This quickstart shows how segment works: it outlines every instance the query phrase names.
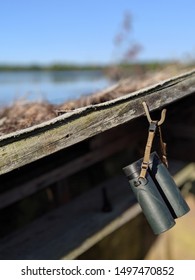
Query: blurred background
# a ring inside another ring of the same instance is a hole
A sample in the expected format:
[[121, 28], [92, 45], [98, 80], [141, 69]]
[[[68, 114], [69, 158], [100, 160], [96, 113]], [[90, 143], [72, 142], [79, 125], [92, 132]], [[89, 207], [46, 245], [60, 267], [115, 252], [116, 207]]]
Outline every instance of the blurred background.
[[130, 1], [126, 0], [114, 1], [92, 1], [87, 0], [75, 1], [58, 0], [54, 1], [36, 0], [27, 2], [23, 0], [14, 1], [8, 0], [0, 3], [0, 30], [1, 34], [0, 57], [0, 106], [10, 104], [15, 100], [22, 97], [31, 100], [38, 100], [43, 99], [56, 104], [98, 91], [114, 83], [124, 75], [136, 70], [136, 74], [148, 70], [155, 70], [168, 65], [193, 64], [195, 57], [194, 26], [195, 22], [194, 13], [194, 4], [193, 0], [181, 1]]

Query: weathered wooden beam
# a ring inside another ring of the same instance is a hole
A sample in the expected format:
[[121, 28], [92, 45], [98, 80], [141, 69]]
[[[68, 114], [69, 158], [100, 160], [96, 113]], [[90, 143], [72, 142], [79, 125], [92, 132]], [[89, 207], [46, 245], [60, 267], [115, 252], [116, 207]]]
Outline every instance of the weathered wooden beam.
[[[120, 176], [107, 181], [95, 188], [77, 198], [66, 205], [62, 206], [33, 222], [27, 227], [23, 228], [0, 240], [0, 259], [58, 259], [63, 258], [73, 250], [81, 246], [85, 240], [98, 232], [100, 234], [101, 230], [102, 230], [115, 219], [120, 217], [132, 204], [135, 200], [128, 185], [128, 182], [124, 176]], [[112, 212], [103, 212], [102, 209], [103, 204], [102, 189], [103, 187], [107, 189], [108, 197], [113, 208]], [[79, 253], [83, 252], [88, 249], [105, 235], [105, 232], [102, 237], [96, 237], [92, 243], [92, 239], [84, 248], [79, 249]], [[118, 219], [118, 226], [116, 225], [109, 230], [109, 233], [122, 225], [126, 221], [128, 217], [125, 215], [123, 222]], [[129, 220], [134, 216], [129, 215]], [[73, 255], [75, 256], [75, 251]]]
[[76, 173], [116, 153], [128, 147], [132, 141], [135, 141], [137, 135], [142, 134], [138, 130], [131, 133], [133, 134], [128, 134], [121, 138], [117, 139], [106, 145], [93, 151], [87, 153], [69, 162], [54, 168], [38, 176], [36, 176], [32, 179], [25, 182], [18, 186], [14, 186], [14, 188], [1, 194], [0, 195], [0, 209], [7, 207], [11, 204], [16, 202], [43, 189], [60, 180]]
[[159, 83], [155, 85], [126, 95], [117, 99], [96, 105], [88, 106], [63, 115], [42, 124], [10, 134], [0, 138], [0, 156], [1, 160], [0, 165], [0, 175], [39, 159], [50, 154], [70, 146], [89, 138], [97, 134], [144, 115], [142, 103], [144, 101], [147, 103], [151, 111], [165, 106], [195, 92], [195, 70]]
[[169, 148], [168, 153], [169, 153], [169, 157], [173, 159], [180, 160], [188, 162], [195, 162], [195, 147], [194, 140], [188, 141], [190, 140], [183, 141], [185, 140], [181, 141], [179, 138], [177, 141], [173, 141], [173, 143], [167, 142], [167, 144]]
[[[62, 259], [67, 260], [71, 260], [75, 259], [79, 256], [84, 253], [93, 246], [109, 235], [133, 219], [137, 216], [142, 212], [141, 208], [138, 203], [136, 203], [130, 207], [115, 219], [109, 223], [103, 228], [95, 233], [95, 234], [85, 240], [76, 248], [71, 251], [66, 255], [61, 258]], [[131, 234], [135, 230], [132, 230]]]
[[[20, 259], [24, 260], [29, 259], [73, 259], [77, 257], [93, 246], [98, 242], [116, 230], [141, 213], [141, 208], [135, 202], [135, 198], [130, 189], [128, 181], [125, 176], [118, 176], [107, 181], [95, 188], [85, 193], [66, 205], [60, 207], [33, 222], [28, 226], [18, 230], [5, 237], [0, 240], [0, 259]], [[178, 185], [185, 183], [186, 180], [195, 180], [194, 172], [195, 164], [189, 164], [183, 168], [174, 175], [174, 179]], [[109, 212], [102, 212], [103, 199], [102, 194], [102, 188], [106, 188], [110, 202], [112, 205], [113, 210]], [[130, 235], [134, 233], [132, 228], [132, 232], [129, 232]]]
[[191, 163], [187, 165], [174, 176], [174, 180], [178, 186], [182, 186], [186, 181], [194, 181], [195, 179], [195, 163]]
[[[184, 139], [195, 140], [195, 126], [187, 124], [181, 123], [179, 124], [172, 124], [167, 126], [167, 128], [169, 136], [180, 139]], [[194, 113], [195, 115], [195, 112]]]

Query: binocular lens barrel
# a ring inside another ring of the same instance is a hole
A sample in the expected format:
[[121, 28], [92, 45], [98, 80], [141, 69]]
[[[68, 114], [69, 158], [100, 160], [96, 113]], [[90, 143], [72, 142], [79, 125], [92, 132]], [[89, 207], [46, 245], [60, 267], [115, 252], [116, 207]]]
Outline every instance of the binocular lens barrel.
[[153, 180], [157, 186], [159, 191], [163, 197], [171, 213], [174, 218], [178, 218], [186, 214], [190, 209], [186, 202], [182, 196], [180, 191], [173, 179], [170, 175], [169, 172], [158, 156], [156, 152], [154, 152], [153, 154], [152, 152], [150, 159], [151, 159], [151, 163], [149, 165], [149, 171], [153, 179]]
[[164, 164], [161, 161], [156, 152], [151, 154], [149, 166], [148, 171], [145, 178], [139, 178], [143, 159], [141, 159], [123, 168], [123, 170], [129, 181], [131, 187], [141, 207], [146, 218], [152, 229], [155, 234], [159, 234], [169, 229], [175, 225], [175, 218], [179, 217], [185, 214], [189, 211], [189, 207], [181, 195], [179, 188], [177, 187], [175, 183]]

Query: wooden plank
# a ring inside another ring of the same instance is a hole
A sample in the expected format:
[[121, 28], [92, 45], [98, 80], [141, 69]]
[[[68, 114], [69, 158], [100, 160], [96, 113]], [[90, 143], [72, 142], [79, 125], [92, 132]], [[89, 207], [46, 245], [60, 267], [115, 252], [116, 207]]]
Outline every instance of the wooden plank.
[[15, 188], [1, 194], [0, 195], [0, 209], [4, 208], [9, 205], [37, 192], [56, 182], [76, 173], [77, 172], [86, 168], [124, 149], [129, 146], [132, 141], [135, 141], [136, 136], [140, 135], [141, 131], [135, 131], [131, 134], [127, 135], [120, 139], [120, 138], [108, 144], [103, 147], [90, 152], [69, 162], [42, 174], [38, 176], [36, 176], [32, 179], [18, 186], [13, 186]]
[[172, 137], [176, 138], [183, 139], [195, 140], [195, 127], [191, 124], [192, 125], [181, 123], [179, 124], [172, 124], [167, 126], [168, 134], [169, 135]]
[[73, 250], [65, 256], [60, 259], [63, 259], [70, 260], [75, 259], [93, 246], [104, 238], [130, 221], [134, 218], [141, 213], [141, 209], [138, 203], [136, 203], [123, 212], [122, 214], [107, 225], [104, 228], [97, 232], [86, 240], [78, 247]]
[[195, 71], [190, 72], [162, 82], [150, 87], [126, 95], [117, 99], [100, 104], [88, 106], [63, 115], [52, 120], [33, 127], [10, 134], [0, 138], [0, 155], [1, 159], [0, 166], [0, 174], [8, 172], [55, 152], [75, 144], [97, 134], [144, 115], [144, 111], [141, 102], [146, 101], [151, 111], [162, 107], [195, 92]]
[[195, 149], [194, 140], [188, 140], [184, 139], [182, 142], [179, 138], [178, 140], [172, 142], [167, 142], [167, 146], [169, 147], [169, 157], [173, 158], [177, 160], [180, 160], [188, 162], [195, 162]]
[[[134, 204], [135, 200], [134, 196], [131, 191], [127, 180], [125, 176], [118, 176], [107, 181], [72, 201], [72, 202], [53, 211], [40, 218], [24, 228], [19, 230], [0, 240], [0, 259], [74, 259], [83, 253], [105, 237], [138, 215], [141, 211], [140, 207], [136, 204]], [[186, 181], [195, 179], [194, 164], [189, 164], [174, 175], [174, 179], [178, 185], [182, 184]], [[106, 188], [109, 200], [113, 208], [112, 212], [102, 212], [103, 199], [102, 196], [102, 188]]]
[[174, 176], [174, 179], [177, 185], [179, 186], [183, 185], [186, 181], [194, 181], [195, 179], [195, 163], [191, 163], [187, 165], [180, 171]]
[[[120, 216], [125, 223], [128, 218], [126, 212], [132, 205], [134, 198], [128, 184], [128, 182], [125, 176], [119, 176], [106, 182], [77, 198], [66, 205], [62, 206], [40, 218], [24, 228], [4, 238], [0, 242], [0, 259], [57, 259], [64, 258], [74, 250], [79, 247], [89, 238], [100, 232], [104, 229], [104, 233], [101, 237], [105, 236], [105, 226], [110, 224], [113, 220], [117, 219], [118, 228], [124, 223], [120, 220]], [[112, 212], [102, 212], [103, 201], [102, 194], [102, 189], [103, 187], [107, 189], [108, 197], [113, 208]], [[87, 249], [101, 238], [96, 236], [93, 242], [90, 238], [90, 242], [76, 252], [80, 253]], [[116, 223], [107, 232], [109, 233], [117, 228]], [[128, 216], [130, 220], [137, 213], [133, 207], [133, 215]], [[72, 255], [76, 256], [74, 251]], [[124, 213], [126, 217], [122, 217]]]

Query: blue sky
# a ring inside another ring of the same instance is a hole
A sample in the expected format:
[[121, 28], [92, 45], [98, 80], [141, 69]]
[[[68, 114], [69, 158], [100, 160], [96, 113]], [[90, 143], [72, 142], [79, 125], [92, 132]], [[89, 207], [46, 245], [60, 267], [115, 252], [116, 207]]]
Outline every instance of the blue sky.
[[111, 0], [63, 0], [27, 0], [1, 0], [0, 5], [0, 64], [5, 63], [20, 63], [24, 64], [37, 63], [41, 64], [60, 63], [104, 63], [115, 62], [120, 56], [121, 49], [115, 47], [113, 41], [116, 35], [120, 32], [123, 18], [125, 12], [130, 12], [133, 18], [132, 25], [132, 30], [128, 38], [127, 42], [136, 42], [142, 46], [142, 50], [138, 56], [139, 60], [152, 60], [195, 58], [195, 0], [189, 0], [182, 1], [171, 0], [158, 1], [152, 0]]

